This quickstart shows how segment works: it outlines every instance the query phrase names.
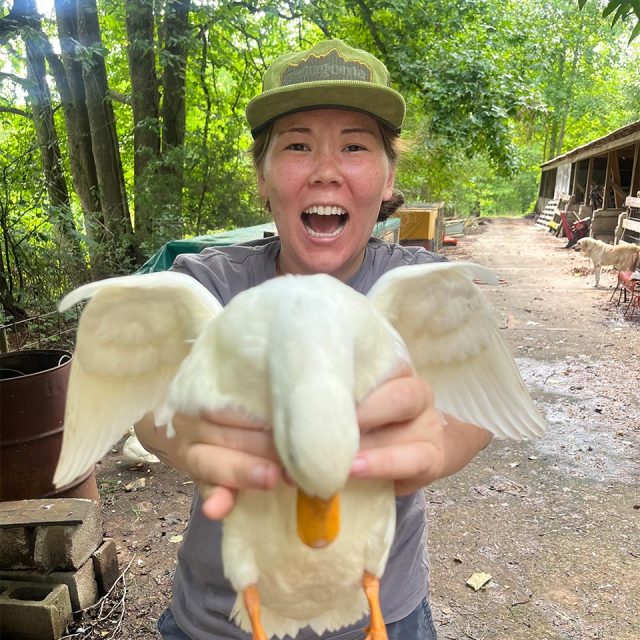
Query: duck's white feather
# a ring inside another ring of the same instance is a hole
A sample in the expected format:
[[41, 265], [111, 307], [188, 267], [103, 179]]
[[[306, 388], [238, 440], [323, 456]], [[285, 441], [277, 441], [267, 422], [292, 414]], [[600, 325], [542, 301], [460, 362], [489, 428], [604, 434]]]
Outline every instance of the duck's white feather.
[[89, 469], [108, 452], [130, 426], [152, 410], [160, 410], [166, 401], [167, 389], [184, 357], [189, 353], [193, 341], [201, 332], [204, 325], [222, 309], [221, 305], [203, 286], [188, 276], [171, 272], [115, 278], [84, 285], [65, 297], [60, 304], [61, 312], [85, 299], [89, 299], [80, 319], [68, 386], [62, 449], [54, 477], [55, 486], [64, 486]]
[[[237, 505], [224, 523], [222, 550], [226, 575], [238, 591], [250, 584], [257, 583], [261, 601], [261, 618], [268, 637], [296, 636], [300, 628], [308, 625], [319, 635], [328, 630], [332, 631], [360, 620], [368, 611], [362, 585], [363, 571], [382, 576], [395, 531], [395, 499], [391, 482], [351, 480], [341, 493], [341, 529], [338, 538], [330, 545], [321, 549], [309, 549], [297, 538], [295, 517], [296, 490], [282, 483], [266, 501], [264, 492], [250, 491], [241, 493]], [[250, 623], [240, 592], [234, 606], [233, 614], [240, 627], [250, 632]], [[258, 517], [270, 526], [255, 526]]]
[[481, 425], [497, 436], [519, 440], [543, 434], [547, 423], [531, 400], [512, 356], [500, 335], [493, 311], [479, 287], [472, 282], [476, 279], [497, 285], [495, 274], [474, 263], [439, 263], [434, 265], [416, 265], [390, 271], [378, 280], [368, 295], [373, 304], [395, 327], [406, 344], [418, 373], [433, 386], [438, 408], [462, 420]]
[[[224, 571], [238, 593], [255, 582], [261, 597], [263, 625], [269, 636], [293, 635], [308, 623], [318, 633], [356, 622], [367, 609], [361, 583], [365, 570], [380, 577], [384, 570], [395, 529], [395, 504], [392, 483], [349, 480], [349, 469], [360, 442], [355, 406], [372, 390], [409, 362], [435, 386], [438, 407], [458, 417], [486, 427], [497, 434], [519, 439], [540, 433], [545, 423], [530, 400], [511, 357], [501, 340], [489, 306], [471, 278], [478, 277], [495, 282], [495, 277], [477, 265], [443, 264], [397, 268], [383, 277], [367, 298], [327, 275], [279, 277], [237, 295], [220, 314], [210, 295], [193, 292], [194, 280], [158, 279], [136, 287], [143, 275], [88, 286], [95, 295], [83, 314], [70, 381], [63, 453], [57, 478], [71, 478], [102, 455], [130, 424], [153, 407], [160, 423], [169, 423], [176, 410], [193, 414], [205, 409], [237, 408], [273, 429], [276, 448], [288, 473], [307, 494], [325, 497], [341, 493], [341, 530], [337, 540], [323, 549], [308, 549], [298, 538], [294, 524], [295, 490], [285, 484], [270, 492], [240, 491], [235, 508], [224, 523], [223, 552]], [[239, 594], [234, 611], [241, 627], [249, 629], [243, 601]], [[86, 293], [74, 292], [70, 304], [86, 297]]]

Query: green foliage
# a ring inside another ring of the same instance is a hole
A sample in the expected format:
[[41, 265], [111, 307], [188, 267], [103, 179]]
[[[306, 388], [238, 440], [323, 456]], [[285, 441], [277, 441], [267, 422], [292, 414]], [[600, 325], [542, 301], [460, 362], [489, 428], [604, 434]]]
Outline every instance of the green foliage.
[[65, 293], [78, 276], [73, 270], [75, 266], [52, 221], [59, 212], [48, 206], [45, 195], [44, 177], [39, 169], [39, 151], [31, 122], [25, 118], [12, 122], [12, 129], [7, 126], [9, 118], [0, 112], [0, 173], [0, 225], [2, 245], [0, 249], [0, 288], [4, 322], [14, 317], [16, 309], [29, 310], [49, 309], [51, 303]]
[[[260, 90], [260, 79], [269, 62], [280, 53], [310, 45], [321, 38], [336, 37], [375, 53], [386, 62], [395, 85], [407, 99], [408, 113], [404, 136], [411, 142], [398, 170], [398, 184], [409, 202], [443, 200], [459, 215], [466, 215], [479, 204], [482, 214], [520, 214], [529, 212], [536, 195], [540, 163], [636, 119], [640, 113], [640, 44], [636, 41], [639, 0], [596, 2], [581, 0], [393, 0], [287, 0], [255, 0], [251, 3], [192, 2], [186, 43], [186, 135], [184, 145], [162, 155], [150, 148], [135, 148], [131, 79], [127, 55], [129, 46], [152, 52], [161, 97], [163, 68], [181, 62], [163, 46], [176, 38], [164, 26], [165, 0], [154, 0], [153, 41], [127, 43], [126, 4], [123, 0], [99, 0], [98, 7], [110, 91], [113, 96], [123, 175], [132, 213], [150, 204], [153, 214], [151, 235], [138, 243], [145, 259], [165, 242], [181, 235], [197, 235], [265, 221], [248, 152], [251, 141], [244, 117], [245, 104]], [[21, 79], [26, 77], [24, 46], [18, 34], [6, 41], [2, 72], [12, 75], [0, 81], [0, 124], [2, 128], [2, 228], [11, 268], [1, 274], [20, 304], [33, 307], [37, 299], [53, 300], [73, 282], [90, 277], [70, 271], [54, 227], [46, 199]], [[68, 184], [72, 184], [62, 109], [55, 114]], [[163, 135], [162, 114], [137, 124]], [[149, 160], [134, 189], [135, 157]], [[42, 20], [45, 33], [53, 40], [57, 28], [51, 15]], [[78, 199], [73, 200], [78, 226], [84, 221]], [[0, 0], [0, 20], [12, 5]], [[58, 106], [61, 98], [52, 80], [52, 97]], [[150, 0], [128, 0], [141, 6]]]
[[[636, 18], [636, 23], [630, 36], [630, 42], [640, 35], [640, 0], [609, 0], [602, 12], [602, 17], [608, 17], [613, 15], [611, 24], [614, 25], [620, 20], [627, 20], [634, 14]], [[578, 0], [579, 7], [582, 9], [588, 0]]]

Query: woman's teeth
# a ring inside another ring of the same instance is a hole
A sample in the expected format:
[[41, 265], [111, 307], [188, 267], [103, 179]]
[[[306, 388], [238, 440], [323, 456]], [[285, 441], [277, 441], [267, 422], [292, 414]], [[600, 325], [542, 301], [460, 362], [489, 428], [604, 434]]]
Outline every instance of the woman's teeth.
[[304, 213], [315, 214], [327, 216], [332, 215], [342, 215], [347, 213], [342, 207], [336, 206], [329, 206], [317, 205], [308, 208]]
[[310, 207], [303, 212], [302, 219], [306, 231], [311, 237], [322, 238], [330, 238], [338, 236], [344, 228], [347, 218], [346, 212], [342, 207], [317, 205]]

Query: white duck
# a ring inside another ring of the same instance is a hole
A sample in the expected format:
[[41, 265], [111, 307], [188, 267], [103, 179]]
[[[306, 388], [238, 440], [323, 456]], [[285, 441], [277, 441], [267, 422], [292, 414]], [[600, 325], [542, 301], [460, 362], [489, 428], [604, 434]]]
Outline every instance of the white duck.
[[355, 623], [369, 608], [372, 618], [367, 640], [387, 638], [377, 598], [378, 579], [384, 570], [395, 529], [395, 504], [392, 482], [349, 479], [349, 470], [360, 443], [355, 407], [363, 398], [408, 360], [434, 387], [438, 409], [490, 429], [497, 436], [519, 439], [543, 434], [546, 424], [530, 399], [515, 364], [501, 338], [491, 310], [472, 277], [496, 284], [495, 275], [468, 262], [400, 267], [384, 275], [366, 297], [327, 275], [280, 277], [237, 295], [224, 310], [208, 291], [191, 278], [172, 272], [112, 279], [83, 286], [62, 300], [62, 310], [91, 297], [81, 317], [68, 391], [63, 446], [54, 481], [59, 487], [76, 477], [108, 451], [128, 425], [154, 409], [158, 424], [170, 423], [172, 413], [236, 407], [270, 425], [281, 462], [297, 486], [282, 484], [271, 492], [241, 491], [234, 509], [224, 522], [222, 554], [226, 574], [239, 595], [233, 611], [238, 624], [257, 640], [294, 634], [308, 624], [318, 633]]
[[132, 465], [143, 464], [155, 464], [160, 462], [159, 458], [145, 449], [136, 435], [134, 427], [130, 427], [128, 431], [129, 435], [123, 445], [122, 452], [127, 461]]

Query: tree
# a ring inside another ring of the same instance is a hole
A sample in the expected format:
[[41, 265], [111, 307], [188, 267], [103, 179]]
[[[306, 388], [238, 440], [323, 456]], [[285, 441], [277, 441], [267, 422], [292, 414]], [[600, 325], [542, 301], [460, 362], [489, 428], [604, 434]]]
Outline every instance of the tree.
[[0, 31], [5, 39], [19, 33], [22, 37], [26, 49], [27, 74], [26, 81], [21, 85], [26, 89], [30, 112], [35, 128], [49, 203], [49, 214], [54, 221], [61, 241], [67, 250], [75, 270], [79, 269], [83, 261], [83, 252], [79, 239], [79, 235], [70, 212], [70, 202], [65, 175], [63, 169], [59, 142], [55, 125], [51, 97], [46, 79], [45, 59], [47, 54], [51, 54], [51, 46], [43, 32], [40, 20], [34, 0], [16, 0], [10, 14], [3, 19]]
[[[613, 14], [612, 26], [616, 24], [619, 20], [624, 20], [628, 19], [634, 14], [636, 18], [636, 23], [630, 36], [630, 42], [640, 35], [640, 0], [608, 0], [607, 4], [602, 11], [602, 16], [606, 17]], [[582, 9], [588, 0], [578, 0], [579, 7]]]
[[159, 95], [155, 59], [154, 35], [155, 31], [154, 0], [138, 0], [126, 3], [126, 22], [128, 41], [128, 58], [131, 80], [131, 103], [133, 114], [133, 125], [135, 216], [135, 230], [141, 245], [148, 245], [152, 243], [154, 202], [147, 188], [148, 174], [155, 171], [160, 152]]
[[140, 258], [133, 233], [120, 155], [119, 145], [112, 102], [109, 90], [96, 0], [77, 0], [78, 36], [82, 54], [82, 74], [95, 164], [100, 195], [103, 224], [100, 246], [101, 261], [108, 265], [111, 273], [130, 272], [132, 267], [140, 262]]

